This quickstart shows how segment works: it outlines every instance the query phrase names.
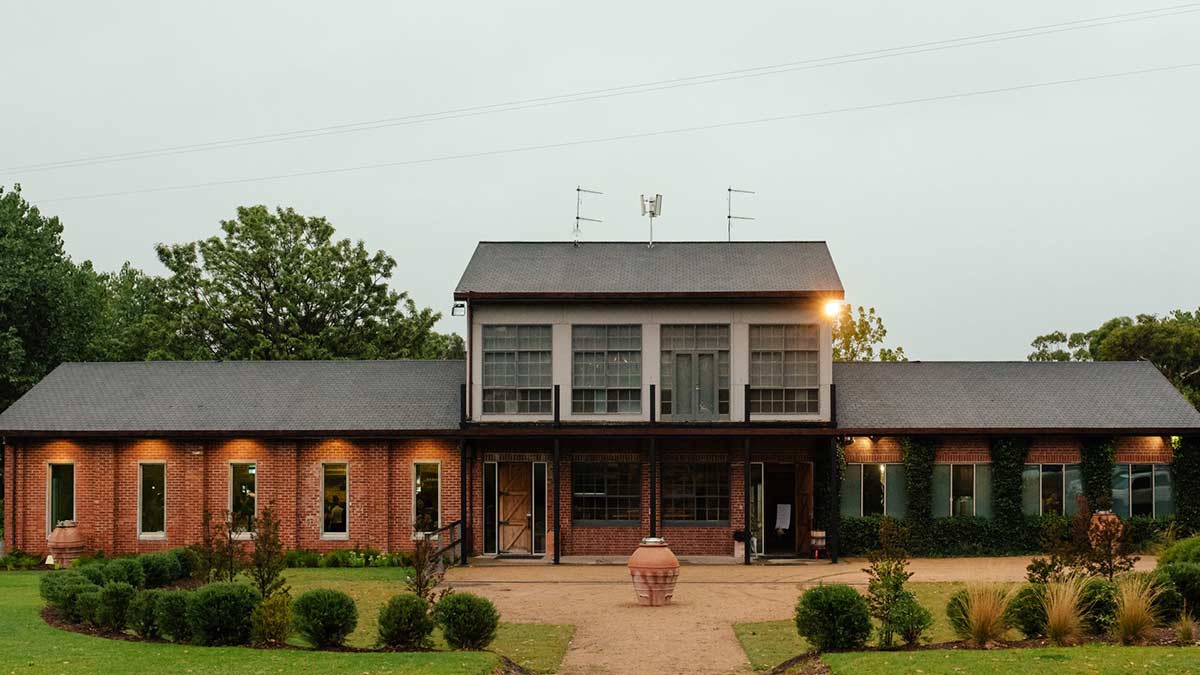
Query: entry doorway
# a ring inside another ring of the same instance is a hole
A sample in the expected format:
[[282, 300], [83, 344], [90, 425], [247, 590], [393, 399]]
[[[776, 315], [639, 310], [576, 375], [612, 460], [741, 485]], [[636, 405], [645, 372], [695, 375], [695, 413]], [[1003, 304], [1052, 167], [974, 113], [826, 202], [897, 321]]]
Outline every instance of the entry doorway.
[[755, 537], [755, 552], [760, 555], [786, 557], [806, 555], [810, 552], [813, 511], [812, 487], [813, 471], [811, 462], [792, 463], [752, 463], [752, 526]]
[[547, 534], [547, 487], [545, 462], [510, 462], [501, 461], [484, 463], [484, 504], [485, 524], [484, 551], [502, 556], [525, 557], [538, 557], [545, 554]]

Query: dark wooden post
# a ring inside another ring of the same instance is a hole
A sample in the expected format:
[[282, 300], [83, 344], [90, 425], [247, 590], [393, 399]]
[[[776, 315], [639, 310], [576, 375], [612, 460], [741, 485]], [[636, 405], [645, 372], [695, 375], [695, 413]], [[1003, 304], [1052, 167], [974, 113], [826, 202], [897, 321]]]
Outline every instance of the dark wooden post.
[[751, 565], [751, 529], [752, 525], [750, 509], [751, 499], [751, 442], [750, 437], [744, 437], [744, 444], [744, 533], [744, 564]]
[[650, 537], [657, 537], [657, 460], [656, 439], [652, 436], [649, 440], [649, 508], [650, 527], [649, 531]]
[[652, 423], [656, 422], [657, 413], [656, 390], [656, 384], [649, 384], [649, 421]]
[[468, 566], [468, 557], [470, 552], [469, 533], [467, 526], [468, 494], [467, 482], [469, 469], [467, 441], [459, 440], [460, 464], [460, 547], [460, 565]]
[[748, 383], [744, 385], [743, 399], [744, 411], [744, 421], [748, 423], [751, 421], [751, 408], [750, 403], [751, 389], [751, 385]]
[[554, 525], [553, 529], [554, 533], [553, 564], [559, 564], [561, 555], [560, 508], [560, 440], [556, 437], [553, 441], [553, 486], [554, 496], [553, 509]]
[[829, 437], [829, 485], [826, 492], [829, 496], [827, 505], [828, 521], [826, 536], [827, 540], [827, 550], [831, 563], [838, 563], [838, 555], [840, 520], [840, 487], [838, 465], [838, 437]]

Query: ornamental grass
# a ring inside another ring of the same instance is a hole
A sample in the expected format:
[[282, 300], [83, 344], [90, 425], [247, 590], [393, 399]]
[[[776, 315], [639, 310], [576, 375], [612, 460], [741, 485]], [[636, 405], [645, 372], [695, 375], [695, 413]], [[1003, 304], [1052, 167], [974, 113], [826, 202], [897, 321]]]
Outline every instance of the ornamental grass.
[[1082, 635], [1086, 610], [1084, 598], [1085, 578], [1079, 575], [1070, 575], [1047, 583], [1042, 603], [1046, 620], [1045, 633], [1052, 643], [1061, 646], [1073, 643]]
[[1162, 591], [1160, 586], [1148, 575], [1127, 575], [1117, 580], [1116, 611], [1113, 624], [1113, 634], [1123, 644], [1129, 645], [1145, 641], [1153, 627], [1159, 623], [1155, 604]]

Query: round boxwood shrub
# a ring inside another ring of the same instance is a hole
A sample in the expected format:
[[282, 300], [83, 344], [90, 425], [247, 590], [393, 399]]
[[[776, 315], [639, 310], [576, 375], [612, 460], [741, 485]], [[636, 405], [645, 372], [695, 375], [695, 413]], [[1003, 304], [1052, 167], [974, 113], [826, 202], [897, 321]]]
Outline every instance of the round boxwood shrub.
[[1084, 610], [1084, 624], [1088, 632], [1094, 635], [1105, 635], [1109, 633], [1114, 623], [1117, 609], [1117, 587], [1115, 583], [1101, 577], [1094, 577], [1087, 580], [1083, 588], [1082, 603]]
[[284, 593], [277, 593], [261, 602], [254, 610], [251, 617], [251, 642], [256, 645], [277, 645], [285, 643], [290, 637], [293, 631], [292, 602], [290, 597]]
[[408, 651], [427, 648], [430, 643], [430, 636], [435, 625], [429, 614], [429, 608], [426, 601], [411, 592], [393, 596], [381, 610], [378, 621], [378, 642], [381, 646]]
[[1200, 563], [1200, 534], [1178, 541], [1161, 552], [1158, 557], [1158, 565], [1162, 566], [1173, 563], [1184, 562]]
[[1025, 584], [1013, 598], [1008, 607], [1008, 623], [1019, 629], [1024, 636], [1029, 639], [1044, 637], [1046, 628], [1047, 618], [1044, 603], [1046, 591], [1046, 584]]
[[39, 591], [43, 599], [55, 609], [66, 620], [72, 622], [78, 622], [82, 619], [77, 610], [77, 599], [80, 594], [88, 592], [99, 592], [100, 586], [91, 582], [81, 574], [72, 570], [56, 570], [43, 575], [39, 583]]
[[163, 552], [144, 555], [138, 558], [143, 570], [146, 588], [157, 588], [173, 583], [182, 576], [180, 564], [176, 556], [170, 553]]
[[437, 625], [441, 627], [444, 639], [452, 648], [468, 650], [483, 650], [494, 640], [499, 624], [499, 614], [493, 603], [485, 598], [467, 593], [455, 593], [443, 597], [434, 608], [433, 617]]
[[1164, 565], [1158, 567], [1161, 573], [1170, 579], [1178, 593], [1181, 595], [1189, 610], [1193, 614], [1200, 612], [1200, 563], [1188, 562], [1178, 562]]
[[142, 588], [145, 584], [145, 574], [141, 565], [137, 559], [131, 558], [118, 558], [108, 562], [103, 566], [104, 577], [107, 582], [117, 582], [126, 583], [136, 588]]
[[867, 602], [857, 591], [845, 584], [834, 584], [814, 587], [804, 592], [799, 599], [795, 611], [795, 621], [798, 633], [821, 651], [845, 650], [862, 648], [870, 637], [871, 625]]
[[106, 562], [99, 561], [94, 563], [72, 568], [78, 571], [78, 573], [97, 586], [101, 586], [108, 581], [105, 574]]
[[167, 553], [175, 558], [176, 562], [179, 566], [179, 579], [185, 579], [192, 578], [196, 574], [199, 564], [199, 558], [196, 552], [189, 548], [185, 547], [170, 549]]
[[145, 638], [158, 638], [159, 632], [156, 615], [157, 600], [163, 591], [156, 589], [149, 589], [137, 592], [129, 603], [127, 618], [127, 625], [137, 634]]
[[318, 648], [338, 647], [344, 644], [345, 639], [357, 627], [357, 608], [352, 598], [344, 592], [331, 589], [317, 589], [303, 594], [295, 601], [293, 608], [296, 629], [309, 643]]
[[912, 646], [918, 645], [926, 636], [933, 623], [933, 618], [931, 612], [920, 604], [912, 593], [906, 591], [897, 598], [892, 608], [891, 615], [891, 622], [894, 630], [907, 645]]
[[75, 599], [74, 614], [79, 622], [85, 622], [94, 625], [99, 625], [98, 620], [98, 613], [101, 601], [101, 592], [98, 587], [96, 590], [91, 590], [80, 593]]
[[245, 584], [222, 582], [207, 585], [193, 592], [188, 599], [187, 614], [193, 643], [201, 645], [243, 645], [249, 641], [251, 629], [251, 615], [259, 600], [259, 594], [255, 589]]
[[110, 631], [123, 631], [126, 626], [129, 606], [135, 595], [136, 591], [132, 585], [124, 582], [110, 582], [100, 589], [100, 600], [96, 616], [96, 624]]
[[188, 613], [189, 598], [192, 592], [184, 590], [161, 591], [155, 603], [154, 618], [159, 634], [176, 642], [185, 643], [191, 640], [191, 628]]

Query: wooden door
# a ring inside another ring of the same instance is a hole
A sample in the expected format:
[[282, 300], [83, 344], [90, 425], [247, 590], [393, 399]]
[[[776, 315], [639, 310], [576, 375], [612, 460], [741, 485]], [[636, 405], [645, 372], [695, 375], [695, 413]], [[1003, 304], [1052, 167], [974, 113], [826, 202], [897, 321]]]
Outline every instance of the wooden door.
[[532, 550], [532, 515], [531, 464], [522, 462], [499, 463], [498, 472], [499, 512], [499, 553], [510, 553], [529, 554]]

